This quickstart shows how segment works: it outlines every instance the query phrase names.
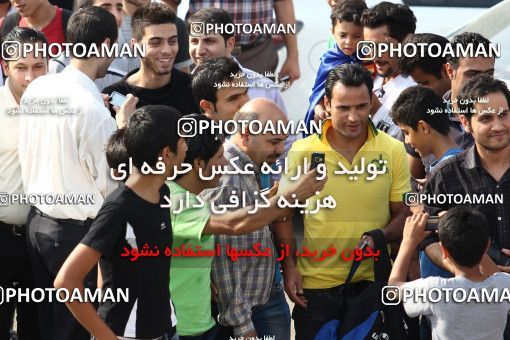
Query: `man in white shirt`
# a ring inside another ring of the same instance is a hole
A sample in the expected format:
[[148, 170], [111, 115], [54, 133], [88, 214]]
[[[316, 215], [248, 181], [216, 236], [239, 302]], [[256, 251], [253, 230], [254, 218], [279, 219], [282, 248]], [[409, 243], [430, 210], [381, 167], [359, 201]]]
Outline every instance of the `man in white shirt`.
[[[378, 129], [401, 141], [405, 140], [399, 127], [393, 121], [389, 113], [393, 104], [403, 90], [416, 84], [411, 77], [403, 77], [398, 66], [398, 55], [390, 56], [390, 53], [386, 52], [381, 55], [376, 55], [374, 61], [376, 68], [377, 76], [374, 82], [374, 87], [373, 92], [380, 102], [380, 106], [372, 115], [372, 120]], [[406, 5], [396, 4], [388, 2], [383, 2], [363, 12], [361, 21], [364, 27], [364, 39], [372, 42], [377, 45], [382, 44], [391, 44], [396, 45], [401, 43], [408, 34], [413, 34], [416, 28], [416, 19], [412, 11]]]
[[[3, 66], [8, 77], [5, 86], [0, 87], [0, 192], [5, 193], [4, 199], [14, 195], [23, 195], [23, 187], [20, 175], [20, 166], [18, 158], [18, 140], [19, 116], [17, 112], [21, 97], [27, 85], [38, 77], [46, 74], [48, 61], [44, 56], [40, 55], [36, 58], [33, 52], [17, 60], [3, 61]], [[9, 205], [0, 204], [0, 286], [6, 288], [13, 287], [24, 288], [33, 288], [33, 281], [31, 267], [26, 247], [26, 230], [25, 226], [30, 208], [29, 204], [12, 201]], [[4, 302], [0, 307], [0, 339], [9, 339], [15, 308], [17, 317], [17, 334], [20, 339], [39, 339], [39, 333], [37, 307], [34, 303], [24, 303]], [[6, 41], [14, 41], [21, 44], [29, 43], [42, 45], [48, 42], [43, 33], [31, 28], [15, 27], [6, 37]]]
[[[129, 41], [125, 41], [120, 28], [122, 24], [123, 14], [123, 5], [122, 0], [80, 0], [77, 4], [78, 8], [83, 8], [93, 6], [101, 7], [103, 8], [115, 16], [119, 34], [117, 42], [119, 46], [119, 51], [121, 51], [124, 44], [129, 44]], [[100, 90], [122, 79], [130, 70], [130, 59], [126, 56], [119, 56], [113, 60], [104, 77], [96, 79], [95, 83]], [[61, 72], [65, 67], [69, 65], [70, 61], [69, 57], [62, 54], [59, 57], [51, 59], [49, 62], [49, 74], [55, 74]]]
[[[30, 84], [21, 99], [19, 129], [19, 157], [24, 190], [27, 195], [39, 195], [43, 197], [33, 204], [27, 220], [28, 248], [36, 287], [51, 288], [57, 273], [66, 258], [84, 236], [107, 195], [115, 189], [116, 183], [110, 176], [103, 145], [116, 129], [116, 125], [104, 103], [94, 80], [105, 75], [113, 57], [97, 56], [79, 59], [72, 56], [70, 64], [62, 73], [40, 77]], [[90, 49], [93, 43], [99, 48], [101, 44], [113, 44], [117, 38], [117, 29], [114, 16], [100, 7], [89, 7], [76, 11], [70, 18], [68, 28], [68, 42], [75, 45], [79, 43]], [[53, 299], [52, 304], [46, 300], [38, 305], [42, 339], [90, 339], [90, 335], [74, 318], [65, 305]], [[97, 274], [94, 270], [87, 277], [84, 283], [85, 288], [95, 289]]]

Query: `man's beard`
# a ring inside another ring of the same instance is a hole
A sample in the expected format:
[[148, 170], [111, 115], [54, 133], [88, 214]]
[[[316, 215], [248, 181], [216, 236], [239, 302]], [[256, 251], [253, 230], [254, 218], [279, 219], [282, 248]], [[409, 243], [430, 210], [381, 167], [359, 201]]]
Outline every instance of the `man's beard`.
[[153, 61], [148, 58], [142, 58], [141, 61], [146, 67], [150, 69], [155, 73], [159, 75], [166, 75], [171, 73], [172, 69], [171, 67], [168, 71], [160, 71], [158, 70], [156, 65]]

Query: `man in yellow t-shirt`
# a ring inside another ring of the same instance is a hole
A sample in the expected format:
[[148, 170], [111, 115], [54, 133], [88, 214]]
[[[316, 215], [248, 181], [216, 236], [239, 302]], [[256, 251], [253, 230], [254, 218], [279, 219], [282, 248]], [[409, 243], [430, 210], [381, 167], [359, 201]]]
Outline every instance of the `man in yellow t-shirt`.
[[[288, 174], [283, 175], [280, 185], [280, 191], [289, 185], [306, 158], [310, 165], [312, 152], [324, 153], [328, 179], [324, 191], [310, 200], [304, 214], [304, 239], [298, 251], [305, 256], [286, 257], [283, 264], [286, 293], [296, 304], [293, 313], [297, 339], [313, 339], [322, 325], [338, 317], [338, 305], [345, 281], [352, 264], [352, 252], [365, 232], [381, 228], [387, 243], [396, 242], [401, 238], [405, 219], [410, 212], [403, 201], [403, 195], [411, 190], [409, 169], [404, 146], [401, 142], [376, 129], [369, 118], [373, 81], [369, 72], [358, 64], [344, 64], [332, 70], [326, 81], [325, 102], [330, 118], [323, 121], [322, 132], [294, 143], [288, 155]], [[275, 230], [280, 241], [288, 242], [293, 246], [294, 235], [292, 224], [288, 222], [280, 222]], [[362, 262], [352, 281], [374, 280], [372, 259]], [[329, 195], [337, 202], [334, 208], [322, 208], [316, 212], [317, 203]], [[317, 251], [318, 256], [307, 256], [304, 246], [310, 251], [309, 255]], [[373, 240], [368, 236], [369, 247], [373, 248]]]

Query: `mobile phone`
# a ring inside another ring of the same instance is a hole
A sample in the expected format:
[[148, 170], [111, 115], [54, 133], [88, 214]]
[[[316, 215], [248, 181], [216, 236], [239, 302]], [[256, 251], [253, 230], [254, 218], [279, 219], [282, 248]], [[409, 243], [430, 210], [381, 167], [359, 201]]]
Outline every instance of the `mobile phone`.
[[114, 106], [120, 107], [127, 99], [127, 97], [123, 95], [116, 91], [115, 91], [110, 95], [110, 99], [109, 102]]
[[311, 169], [313, 169], [317, 168], [319, 164], [324, 164], [325, 160], [325, 155], [324, 153], [314, 152], [311, 156], [312, 160], [311, 165]]
[[425, 231], [434, 231], [438, 229], [438, 224], [441, 218], [442, 217], [436, 216], [429, 216], [426, 224]]
[[503, 254], [500, 250], [498, 246], [491, 242], [489, 247], [487, 253], [492, 260], [498, 265], [505, 266], [510, 266], [510, 257]]
[[289, 75], [285, 75], [287, 76], [284, 76], [280, 78], [279, 79], [279, 83], [284, 83], [289, 81], [290, 80], [290, 76]]

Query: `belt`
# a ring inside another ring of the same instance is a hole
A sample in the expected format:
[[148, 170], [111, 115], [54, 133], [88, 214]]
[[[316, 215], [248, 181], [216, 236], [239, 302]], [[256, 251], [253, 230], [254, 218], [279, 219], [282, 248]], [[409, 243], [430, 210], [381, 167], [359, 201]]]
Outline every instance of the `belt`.
[[0, 221], [0, 230], [6, 231], [16, 236], [21, 236], [25, 234], [25, 227], [24, 225], [12, 224], [8, 224]]
[[272, 37], [271, 36], [265, 35], [259, 35], [259, 36], [256, 40], [251, 43], [240, 45], [235, 45], [235, 46], [232, 52], [234, 54], [238, 54], [244, 52], [245, 52], [258, 46], [262, 44]]
[[71, 219], [58, 219], [48, 215], [42, 212], [37, 208], [33, 206], [32, 205], [32, 210], [37, 214], [43, 217], [45, 217], [53, 220], [57, 222], [62, 223], [70, 224], [80, 226], [85, 226], [87, 221], [91, 220], [92, 219], [88, 219], [84, 221]]

